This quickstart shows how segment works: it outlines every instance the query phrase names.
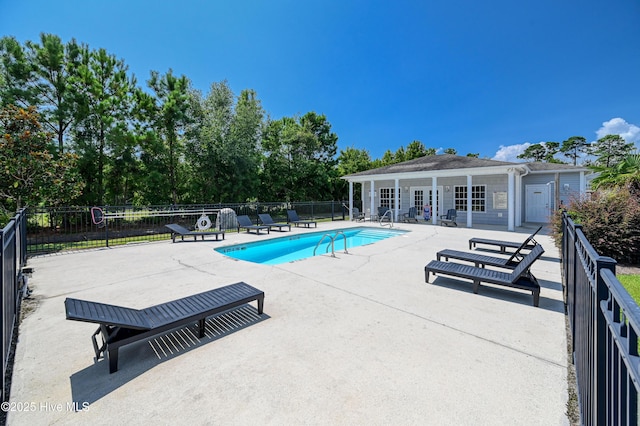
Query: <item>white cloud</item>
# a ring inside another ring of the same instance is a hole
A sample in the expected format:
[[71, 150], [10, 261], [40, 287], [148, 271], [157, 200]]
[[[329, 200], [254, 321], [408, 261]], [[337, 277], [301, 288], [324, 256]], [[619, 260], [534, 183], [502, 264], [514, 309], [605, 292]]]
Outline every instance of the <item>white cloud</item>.
[[499, 149], [496, 153], [492, 159], [494, 160], [512, 162], [520, 162], [524, 161], [516, 157], [521, 154], [532, 144], [527, 142], [525, 143], [506, 146], [501, 145]]
[[627, 142], [633, 142], [635, 143], [640, 142], [640, 127], [626, 122], [623, 118], [613, 118], [612, 119], [603, 123], [601, 128], [596, 131], [597, 138], [599, 139], [608, 135], [619, 135]]

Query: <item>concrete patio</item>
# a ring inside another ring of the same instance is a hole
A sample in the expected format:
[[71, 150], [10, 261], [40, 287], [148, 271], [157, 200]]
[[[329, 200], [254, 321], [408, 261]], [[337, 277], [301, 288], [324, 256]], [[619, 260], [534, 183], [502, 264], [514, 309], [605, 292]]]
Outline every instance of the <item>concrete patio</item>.
[[[522, 241], [538, 226], [519, 227], [516, 233], [486, 228], [444, 227], [420, 224], [395, 224], [412, 232], [342, 253], [274, 266], [237, 261], [213, 251], [223, 245], [316, 231], [300, 228], [268, 235], [228, 234], [225, 241], [156, 242], [29, 259], [35, 271], [29, 282], [37, 305], [20, 326], [7, 423], [12, 425], [85, 424], [363, 424], [372, 425], [513, 424], [568, 425], [566, 413], [567, 391], [567, 354], [558, 251], [548, 235], [537, 236], [546, 253], [532, 268], [542, 287], [540, 307], [533, 307], [531, 293], [484, 284], [475, 295], [470, 282], [440, 276], [425, 284], [424, 267], [443, 248], [468, 250], [468, 238], [481, 237]], [[209, 320], [206, 338], [196, 341], [187, 329], [120, 349], [119, 371], [109, 375], [106, 361], [95, 362], [90, 337], [97, 325], [65, 320], [64, 301], [67, 296], [139, 309], [239, 281], [243, 281], [266, 292], [264, 315], [257, 318], [254, 305], [217, 321]], [[322, 221], [316, 230], [323, 231], [362, 224]]]

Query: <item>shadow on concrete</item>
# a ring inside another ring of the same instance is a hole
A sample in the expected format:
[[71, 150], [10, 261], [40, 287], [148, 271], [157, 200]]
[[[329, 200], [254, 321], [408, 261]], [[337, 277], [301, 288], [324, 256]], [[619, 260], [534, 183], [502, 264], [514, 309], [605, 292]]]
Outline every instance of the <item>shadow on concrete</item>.
[[[532, 306], [533, 304], [533, 297], [531, 292], [524, 290], [487, 283], [481, 283], [478, 292], [478, 296], [490, 297], [515, 303]], [[564, 314], [565, 313], [564, 302], [544, 296], [545, 289], [550, 289], [556, 291], [562, 291], [561, 284], [549, 281], [537, 279], [541, 288], [539, 304], [539, 308]], [[426, 285], [435, 285], [445, 288], [473, 293], [473, 284], [469, 281], [461, 279], [459, 280], [447, 277], [437, 276], [431, 283], [426, 283]]]
[[233, 310], [207, 319], [205, 325], [205, 338], [198, 338], [197, 322], [190, 326], [176, 329], [148, 340], [134, 343], [120, 348], [118, 371], [109, 375], [108, 360], [104, 359], [98, 360], [94, 359], [94, 364], [73, 374], [70, 378], [73, 402], [75, 407], [79, 410], [88, 406], [161, 363], [187, 353], [192, 350], [270, 318], [267, 314], [259, 315], [256, 308], [248, 304]]

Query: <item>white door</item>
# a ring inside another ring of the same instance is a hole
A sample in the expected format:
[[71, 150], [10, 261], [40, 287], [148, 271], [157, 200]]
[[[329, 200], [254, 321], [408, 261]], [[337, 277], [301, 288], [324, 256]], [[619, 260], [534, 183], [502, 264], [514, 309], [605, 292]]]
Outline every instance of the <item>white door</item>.
[[525, 222], [536, 222], [540, 223], [548, 221], [550, 214], [549, 187], [545, 184], [534, 184], [530, 185], [526, 185], [525, 216]]
[[[431, 205], [431, 217], [437, 214], [440, 215], [442, 210], [440, 205], [434, 207], [435, 202], [432, 196], [432, 186], [425, 186], [423, 187], [410, 187], [410, 206], [413, 207], [413, 206], [417, 207], [417, 213], [418, 217], [424, 219], [424, 205]], [[442, 186], [437, 186], [438, 195], [437, 200], [442, 201]]]

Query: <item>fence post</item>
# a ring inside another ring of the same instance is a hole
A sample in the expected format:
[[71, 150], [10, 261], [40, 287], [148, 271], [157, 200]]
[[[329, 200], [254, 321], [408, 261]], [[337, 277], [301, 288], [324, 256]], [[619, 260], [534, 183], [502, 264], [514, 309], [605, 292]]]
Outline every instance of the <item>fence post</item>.
[[[571, 265], [567, 265], [565, 271], [566, 275], [566, 279], [570, 279], [573, 280], [573, 284], [571, 288], [572, 293], [571, 298], [573, 304], [571, 321], [572, 343], [572, 348], [575, 348], [575, 340], [576, 314], [575, 303], [577, 295], [576, 294], [576, 290], [577, 286], [575, 281], [578, 267], [578, 253], [576, 247], [576, 245], [578, 230], [582, 233], [582, 226], [574, 223], [571, 227], [567, 226], [571, 231], [571, 237], [567, 242], [567, 252], [568, 258], [572, 259]], [[571, 250], [572, 255], [569, 255], [569, 250]], [[570, 267], [572, 271], [568, 271]]]
[[616, 261], [610, 257], [600, 256], [596, 261], [596, 292], [595, 315], [596, 323], [594, 328], [596, 333], [594, 341], [595, 345], [595, 361], [594, 365], [595, 371], [594, 377], [595, 381], [594, 385], [596, 398], [595, 417], [594, 415], [595, 424], [600, 425], [607, 424], [607, 345], [607, 323], [604, 314], [599, 303], [609, 298], [609, 291], [606, 284], [601, 276], [601, 269], [610, 269], [615, 275]]
[[109, 245], [108, 228], [108, 206], [105, 206], [104, 212], [105, 232], [105, 238], [106, 246], [108, 249]]

